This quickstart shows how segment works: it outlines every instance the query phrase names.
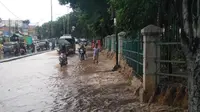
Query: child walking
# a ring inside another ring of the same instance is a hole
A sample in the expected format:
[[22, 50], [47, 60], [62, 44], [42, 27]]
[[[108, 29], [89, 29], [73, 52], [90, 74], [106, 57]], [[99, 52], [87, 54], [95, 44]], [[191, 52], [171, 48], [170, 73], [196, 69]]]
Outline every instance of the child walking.
[[96, 44], [93, 50], [94, 50], [93, 53], [93, 62], [94, 64], [98, 64], [99, 52], [98, 44]]

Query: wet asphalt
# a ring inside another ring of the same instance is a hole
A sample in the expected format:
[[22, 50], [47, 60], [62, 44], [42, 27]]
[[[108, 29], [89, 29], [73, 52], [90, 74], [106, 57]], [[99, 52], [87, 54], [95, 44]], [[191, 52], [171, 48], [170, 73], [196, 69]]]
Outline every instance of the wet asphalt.
[[[51, 51], [53, 52], [50, 52], [38, 55], [17, 60], [0, 64], [0, 112], [43, 112], [58, 111], [57, 108], [61, 108], [61, 104], [60, 106], [57, 101], [59, 95], [59, 101], [62, 101], [62, 98], [64, 98], [63, 94], [60, 95], [60, 90], [63, 90], [63, 84], [62, 80], [64, 76], [63, 74], [68, 74], [65, 72], [70, 72], [70, 65], [67, 70], [64, 68], [60, 68], [58, 63], [58, 56], [57, 56], [55, 51]], [[72, 63], [71, 66], [73, 66], [78, 58], [77, 55], [74, 55], [69, 57], [69, 64]]]

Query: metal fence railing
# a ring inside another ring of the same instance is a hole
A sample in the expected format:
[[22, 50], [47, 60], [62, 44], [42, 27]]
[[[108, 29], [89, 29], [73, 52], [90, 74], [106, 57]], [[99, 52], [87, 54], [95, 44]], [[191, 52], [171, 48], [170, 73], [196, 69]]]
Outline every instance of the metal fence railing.
[[187, 73], [186, 58], [182, 50], [181, 44], [180, 40], [181, 34], [178, 27], [174, 25], [169, 26], [171, 27], [165, 29], [165, 32], [161, 37], [159, 42], [156, 42], [156, 45], [160, 50], [159, 58], [156, 59], [156, 63], [160, 66], [157, 66], [157, 73], [158, 75], [166, 77], [166, 76], [173, 77], [182, 77], [187, 78]]
[[111, 46], [112, 42], [110, 37], [106, 37], [105, 40], [105, 45], [106, 43], [105, 48], [109, 51], [111, 51]]
[[[122, 42], [122, 48], [120, 48], [122, 51], [122, 55], [123, 57], [126, 61], [129, 66], [132, 67], [135, 72], [134, 74], [139, 77], [141, 78], [143, 74], [143, 44], [142, 40], [139, 39], [142, 39], [138, 36], [139, 37], [135, 39], [131, 38], [123, 38], [121, 42]], [[115, 53], [116, 49], [116, 40], [111, 37], [113, 36], [108, 36], [106, 37], [105, 38], [105, 49], [107, 49], [109, 51], [114, 51]], [[119, 47], [121, 47], [120, 44]]]
[[137, 76], [142, 77], [143, 73], [143, 46], [142, 41], [138, 40], [140, 39], [138, 38], [134, 39], [124, 39], [123, 41], [123, 45], [122, 52], [123, 56], [125, 59], [127, 63], [128, 64], [134, 69]]

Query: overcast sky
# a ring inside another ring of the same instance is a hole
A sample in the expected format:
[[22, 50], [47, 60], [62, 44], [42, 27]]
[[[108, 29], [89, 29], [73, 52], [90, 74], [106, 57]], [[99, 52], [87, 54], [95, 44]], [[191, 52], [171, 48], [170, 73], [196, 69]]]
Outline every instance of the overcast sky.
[[[38, 21], [40, 25], [43, 23], [51, 20], [51, 9], [50, 0], [0, 0], [7, 8], [22, 20], [28, 19], [30, 20], [32, 24], [36, 24]], [[61, 6], [58, 1], [59, 0], [52, 0], [53, 2], [53, 20], [56, 20], [57, 18], [58, 17], [68, 13], [72, 11], [73, 10], [66, 6]], [[11, 13], [0, 3], [0, 18], [4, 19], [3, 20], [11, 19], [20, 20]]]

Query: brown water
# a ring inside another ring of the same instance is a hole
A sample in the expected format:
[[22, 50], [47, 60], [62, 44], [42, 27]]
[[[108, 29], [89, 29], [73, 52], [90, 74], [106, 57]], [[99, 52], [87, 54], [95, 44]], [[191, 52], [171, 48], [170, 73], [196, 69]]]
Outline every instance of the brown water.
[[144, 104], [140, 104], [138, 98], [133, 94], [134, 92], [129, 83], [124, 79], [122, 75], [117, 72], [111, 72], [113, 65], [112, 61], [106, 59], [100, 56], [100, 63], [97, 65], [92, 64], [92, 59], [90, 54], [87, 60], [80, 62], [77, 55], [72, 56], [68, 57], [69, 63], [66, 67], [60, 68], [56, 52], [47, 53], [38, 55], [10, 62], [0, 64], [0, 112], [125, 112], [129, 111], [136, 112], [167, 112], [170, 110], [175, 112], [183, 110], [164, 106], [151, 105], [150, 107]]

